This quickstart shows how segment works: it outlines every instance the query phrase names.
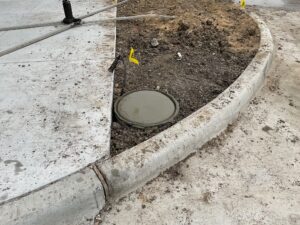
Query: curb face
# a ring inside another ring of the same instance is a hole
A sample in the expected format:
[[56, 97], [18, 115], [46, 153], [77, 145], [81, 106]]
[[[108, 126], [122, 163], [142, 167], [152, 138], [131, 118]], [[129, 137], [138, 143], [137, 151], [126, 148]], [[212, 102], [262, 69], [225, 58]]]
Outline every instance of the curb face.
[[231, 123], [237, 118], [239, 114], [249, 103], [252, 98], [264, 83], [266, 73], [269, 68], [272, 61], [272, 54], [274, 49], [272, 36], [265, 23], [258, 18], [258, 16], [251, 14], [252, 18], [257, 22], [261, 32], [261, 40], [260, 47], [255, 57], [238, 79], [213, 101], [173, 126], [144, 142], [104, 162], [101, 162], [98, 167], [106, 179], [110, 192], [110, 197], [113, 199], [118, 198], [144, 184], [148, 181], [156, 177], [165, 170], [184, 159], [191, 154], [196, 151], [196, 147], [201, 146], [221, 133]]

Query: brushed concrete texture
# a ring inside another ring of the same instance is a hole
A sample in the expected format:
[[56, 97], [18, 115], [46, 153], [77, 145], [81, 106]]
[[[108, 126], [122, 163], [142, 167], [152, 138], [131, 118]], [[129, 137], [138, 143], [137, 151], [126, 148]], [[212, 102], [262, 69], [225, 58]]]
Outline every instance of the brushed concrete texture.
[[[103, 160], [109, 157], [109, 152], [113, 79], [113, 74], [106, 72], [114, 58], [115, 38], [115, 24], [110, 22], [105, 24], [77, 27], [7, 55], [0, 58], [0, 204], [17, 197], [33, 191], [71, 174], [98, 160]], [[0, 27], [10, 26], [60, 20], [64, 18], [63, 10], [61, 1], [55, 0], [37, 1], [33, 0], [25, 1], [16, 0], [12, 1], [0, 0]], [[0, 51], [29, 40], [56, 28], [51, 27], [2, 32], [0, 34]], [[74, 15], [82, 15], [114, 3], [115, 1], [98, 0], [86, 1], [73, 0], [72, 3]], [[90, 20], [105, 17], [116, 17], [116, 9], [112, 9], [99, 15], [93, 16]]]

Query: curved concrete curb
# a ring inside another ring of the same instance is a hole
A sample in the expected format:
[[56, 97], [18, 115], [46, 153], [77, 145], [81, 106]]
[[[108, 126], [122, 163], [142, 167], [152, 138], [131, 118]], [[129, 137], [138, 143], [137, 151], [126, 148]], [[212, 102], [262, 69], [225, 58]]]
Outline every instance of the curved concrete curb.
[[237, 80], [226, 90], [210, 103], [170, 128], [150, 139], [98, 165], [99, 168], [106, 180], [109, 190], [109, 194], [111, 198], [118, 198], [156, 177], [163, 171], [182, 160], [194, 152], [200, 146], [215, 137], [237, 118], [241, 110], [246, 107], [254, 95], [260, 88], [264, 82], [266, 73], [272, 60], [273, 46], [273, 40], [270, 32], [265, 23], [259, 19], [256, 15], [251, 15], [258, 23], [261, 33], [261, 43], [257, 54], [250, 64]]
[[272, 60], [273, 46], [271, 33], [267, 27], [256, 15], [252, 15], [259, 25], [261, 32], [261, 43], [259, 51], [251, 63], [243, 73], [228, 89], [207, 105], [165, 131], [146, 141], [104, 162], [99, 163], [92, 169], [88, 167], [58, 181], [26, 195], [0, 205], [0, 218], [1, 224], [10, 225], [34, 225], [75, 224], [83, 224], [94, 223], [90, 220], [105, 205], [106, 197], [113, 198], [118, 198], [140, 186], [159, 175], [163, 171], [187, 157], [199, 147], [222, 132], [238, 115], [241, 110], [247, 106], [253, 96], [263, 84], [266, 72]]

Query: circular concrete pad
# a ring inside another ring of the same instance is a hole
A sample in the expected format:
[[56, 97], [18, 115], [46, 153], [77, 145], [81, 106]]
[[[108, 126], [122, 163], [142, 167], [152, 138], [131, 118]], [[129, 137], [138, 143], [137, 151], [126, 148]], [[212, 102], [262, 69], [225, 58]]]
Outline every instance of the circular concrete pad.
[[142, 128], [160, 125], [166, 123], [170, 121], [178, 114], [179, 108], [177, 101], [171, 96], [161, 92], [153, 90], [141, 90], [127, 93], [118, 99], [114, 105], [114, 109], [117, 117], [122, 121], [135, 127]]

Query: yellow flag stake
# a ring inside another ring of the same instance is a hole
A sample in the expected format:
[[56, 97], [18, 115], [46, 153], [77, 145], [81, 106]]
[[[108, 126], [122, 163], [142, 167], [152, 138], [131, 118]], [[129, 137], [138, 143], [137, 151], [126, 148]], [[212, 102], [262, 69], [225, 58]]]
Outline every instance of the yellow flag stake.
[[240, 0], [240, 4], [242, 9], [245, 9], [246, 5], [246, 0]]
[[134, 50], [135, 49], [131, 48], [129, 56], [129, 61], [135, 64], [139, 65], [139, 61], [134, 57]]

